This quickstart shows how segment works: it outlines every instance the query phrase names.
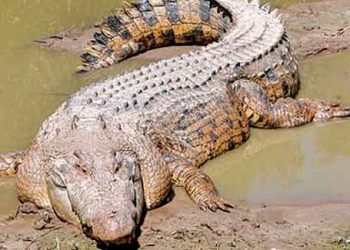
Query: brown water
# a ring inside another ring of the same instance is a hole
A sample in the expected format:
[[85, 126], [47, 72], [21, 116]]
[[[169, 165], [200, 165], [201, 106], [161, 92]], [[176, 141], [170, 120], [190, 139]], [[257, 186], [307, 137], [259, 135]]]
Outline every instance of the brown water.
[[[350, 118], [349, 120], [314, 124], [292, 129], [271, 130], [253, 129], [250, 140], [242, 147], [234, 151], [229, 152], [210, 162], [205, 166], [205, 170], [212, 176], [222, 194], [230, 200], [240, 200], [250, 203], [297, 204], [311, 204], [327, 202], [350, 202], [350, 196], [350, 133]], [[350, 58], [350, 52], [340, 54], [323, 56], [304, 61], [301, 65], [302, 86], [299, 96], [335, 100], [345, 103], [350, 104], [350, 70], [349, 66]]]
[[[150, 62], [133, 58], [108, 70], [86, 75], [75, 75], [73, 72], [79, 61], [77, 56], [62, 52], [57, 52], [41, 49], [32, 44], [32, 40], [41, 38], [69, 28], [88, 26], [109, 13], [121, 1], [103, 0], [68, 0], [52, 1], [2, 0], [0, 11], [0, 120], [0, 152], [7, 152], [26, 148], [36, 133], [43, 120], [71, 93], [88, 83]], [[253, 130], [251, 138], [242, 148], [224, 155], [206, 165], [205, 169], [213, 178], [223, 195], [233, 201], [244, 200], [250, 203], [266, 202], [271, 203], [294, 203], [334, 201], [350, 201], [350, 197], [347, 192], [350, 175], [347, 166], [350, 159], [350, 141], [346, 139], [350, 121], [319, 125], [313, 125], [298, 129], [273, 131], [261, 130]], [[335, 98], [345, 101], [350, 101], [350, 94], [348, 81], [350, 74], [347, 64], [350, 58], [350, 53], [334, 56], [327, 56], [305, 62], [302, 66], [303, 85], [301, 94], [305, 96]], [[0, 197], [10, 203], [0, 205], [0, 211], [15, 205], [15, 190], [12, 178], [0, 178]], [[275, 6], [283, 6], [298, 1], [292, 0], [274, 0]]]

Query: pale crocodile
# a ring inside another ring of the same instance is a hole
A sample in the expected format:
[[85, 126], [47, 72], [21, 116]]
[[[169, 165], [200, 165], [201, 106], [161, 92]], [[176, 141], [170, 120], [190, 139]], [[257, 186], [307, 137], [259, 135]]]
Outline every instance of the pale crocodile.
[[[241, 145], [249, 136], [249, 127], [279, 128], [299, 126], [314, 121], [322, 121], [350, 116], [350, 109], [323, 100], [293, 99], [299, 88], [299, 80], [297, 62], [292, 52], [280, 18], [275, 11], [270, 12], [268, 5], [262, 7], [255, 1], [249, 3], [242, 0], [163, 0], [143, 0], [139, 4], [126, 6], [124, 11], [110, 17], [101, 25], [102, 33], [96, 34], [83, 56], [84, 64], [80, 69], [86, 71], [108, 66], [115, 62], [149, 48], [174, 43], [198, 42], [204, 44], [220, 38], [220, 42], [214, 42], [200, 50], [158, 62], [134, 71], [86, 87], [74, 94], [45, 121], [32, 145], [22, 154], [2, 155], [2, 169], [16, 165], [18, 193], [20, 201], [34, 203], [38, 207], [53, 211], [62, 219], [78, 226], [90, 237], [108, 243], [123, 243], [132, 241], [135, 237], [135, 229], [139, 226], [143, 210], [157, 207], [168, 197], [172, 182], [185, 188], [188, 194], [199, 207], [205, 210], [228, 209], [232, 206], [219, 196], [210, 178], [198, 168], [209, 159]], [[160, 36], [155, 35], [158, 24], [167, 26]], [[140, 33], [142, 27], [149, 30], [150, 34]], [[142, 37], [136, 40], [136, 33]]]

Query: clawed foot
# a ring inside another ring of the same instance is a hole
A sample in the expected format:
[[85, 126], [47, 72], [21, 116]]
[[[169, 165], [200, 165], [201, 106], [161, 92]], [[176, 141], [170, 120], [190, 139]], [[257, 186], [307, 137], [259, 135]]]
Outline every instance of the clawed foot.
[[225, 212], [229, 212], [231, 211], [229, 210], [234, 208], [234, 205], [233, 205], [222, 198], [216, 195], [212, 195], [208, 197], [199, 202], [197, 202], [197, 204], [201, 210], [206, 211], [210, 210], [214, 212], [216, 212], [218, 208], [219, 209]]
[[0, 176], [15, 176], [17, 171], [17, 168], [20, 163], [20, 158], [22, 157], [23, 153], [21, 152], [12, 152], [14, 153], [1, 154], [0, 157]]
[[40, 218], [34, 223], [34, 229], [39, 230], [50, 229], [55, 227], [55, 226], [53, 222], [53, 218], [49, 212], [47, 211], [41, 210], [39, 213]]
[[34, 203], [26, 202], [21, 204], [20, 205], [18, 209], [18, 213], [29, 214], [38, 214], [39, 216], [38, 220], [34, 222], [33, 227], [37, 230], [50, 229], [55, 227], [54, 223], [53, 222], [53, 218], [50, 212], [45, 210], [39, 210]]
[[226, 212], [230, 212], [230, 209], [234, 208], [234, 206], [222, 198], [218, 196], [218, 194], [214, 184], [208, 175], [204, 172], [196, 167], [185, 165], [186, 162], [184, 160], [184, 166], [179, 165], [175, 168], [173, 168], [173, 181], [179, 185], [183, 186], [188, 194], [191, 198], [198, 206], [201, 210], [206, 211], [210, 210], [214, 212], [218, 210], [218, 209]]
[[18, 213], [29, 214], [34, 214], [38, 213], [39, 210], [35, 204], [28, 202], [23, 202], [25, 203], [21, 203], [18, 208]]
[[350, 116], [350, 107], [341, 107], [339, 106], [341, 105], [337, 104], [329, 108], [329, 109], [331, 113], [332, 118], [331, 119], [343, 118], [348, 117]]
[[314, 121], [325, 121], [329, 120], [345, 118], [346, 117], [350, 117], [350, 107], [341, 107], [339, 103], [327, 101], [319, 100], [312, 100], [310, 104], [313, 109], [315, 109]]

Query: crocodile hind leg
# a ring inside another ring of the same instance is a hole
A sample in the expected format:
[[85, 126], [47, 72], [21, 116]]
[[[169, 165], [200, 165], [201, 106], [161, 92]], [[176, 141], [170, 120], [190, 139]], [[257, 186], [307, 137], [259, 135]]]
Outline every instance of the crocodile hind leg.
[[282, 98], [273, 103], [269, 101], [265, 91], [260, 86], [254, 82], [249, 80], [238, 80], [232, 84], [233, 94], [237, 96], [243, 103], [243, 107], [252, 126], [264, 128], [283, 128], [300, 126], [315, 121], [325, 121], [343, 118], [350, 116], [350, 107], [340, 107], [340, 105], [336, 103], [317, 99], [302, 99]]
[[21, 163], [24, 153], [23, 151], [17, 151], [19, 152], [14, 152], [3, 154], [0, 155], [0, 176], [15, 176], [16, 174], [18, 165]]
[[218, 209], [225, 211], [229, 211], [229, 208], [233, 208], [233, 205], [226, 201], [218, 195], [217, 191], [210, 177], [201, 170], [193, 166], [184, 160], [177, 159], [169, 163], [170, 168], [172, 175], [172, 180], [174, 184], [185, 188], [186, 191], [193, 201], [198, 205], [201, 210], [207, 211], [209, 208], [211, 211], [215, 211]]

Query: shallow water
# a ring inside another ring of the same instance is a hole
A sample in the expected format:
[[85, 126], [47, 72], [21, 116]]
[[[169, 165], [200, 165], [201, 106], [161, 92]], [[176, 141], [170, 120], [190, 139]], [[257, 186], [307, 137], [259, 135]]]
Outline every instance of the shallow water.
[[[14, 151], [26, 148], [36, 133], [43, 120], [62, 102], [73, 92], [88, 83], [148, 63], [148, 61], [137, 59], [129, 60], [108, 70], [86, 75], [74, 75], [74, 70], [79, 62], [77, 56], [62, 52], [49, 51], [33, 45], [32, 41], [69, 28], [88, 26], [109, 13], [121, 1], [101, 0], [69, 0], [53, 1], [2, 0], [0, 12], [0, 133], [0, 152]], [[251, 138], [242, 148], [224, 155], [206, 165], [205, 169], [214, 179], [221, 193], [232, 201], [243, 200], [250, 203], [290, 203], [336, 201], [350, 201], [350, 196], [345, 192], [349, 185], [347, 163], [349, 159], [350, 143], [345, 140], [350, 122], [346, 121], [322, 125], [313, 125], [298, 129], [273, 131], [261, 130], [253, 130]], [[305, 96], [335, 98], [345, 101], [350, 101], [349, 86], [346, 82], [350, 74], [349, 68], [345, 65], [349, 62], [350, 53], [335, 56], [327, 56], [305, 62], [302, 66], [303, 85], [301, 94]], [[12, 178], [0, 178], [0, 197], [12, 204], [7, 207], [0, 205], [0, 211], [15, 205], [15, 190]], [[278, 6], [304, 1], [276, 0], [272, 3]]]
[[[348, 191], [350, 186], [350, 137], [349, 133], [350, 125], [350, 119], [347, 120], [313, 124], [298, 128], [274, 130], [253, 129], [249, 141], [239, 149], [225, 154], [214, 160], [207, 163], [204, 168], [213, 178], [221, 193], [230, 200], [251, 203], [282, 204], [312, 204], [330, 202], [350, 202], [350, 195]], [[350, 104], [350, 70], [348, 66], [350, 61], [350, 51], [340, 54], [323, 56], [303, 61], [301, 65], [302, 86], [299, 96], [303, 97], [320, 98], [339, 101], [346, 104]]]

